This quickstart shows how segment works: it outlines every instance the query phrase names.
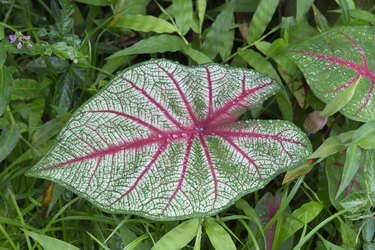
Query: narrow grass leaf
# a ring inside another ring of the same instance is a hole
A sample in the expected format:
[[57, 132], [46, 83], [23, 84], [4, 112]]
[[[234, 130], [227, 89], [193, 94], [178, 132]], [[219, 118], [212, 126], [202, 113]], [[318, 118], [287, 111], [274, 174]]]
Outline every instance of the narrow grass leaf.
[[87, 230], [87, 234], [95, 241], [105, 250], [112, 250], [109, 248], [102, 242], [89, 232]]
[[196, 50], [190, 47], [187, 48], [182, 51], [198, 64], [202, 64], [212, 62], [212, 60], [207, 56], [203, 53], [198, 50]]
[[[234, 34], [235, 34], [234, 30], [230, 30], [226, 35], [227, 36], [225, 40], [224, 39], [224, 44], [222, 48], [219, 51], [220, 56], [223, 61], [224, 61], [231, 55], [232, 51], [233, 44], [234, 40]], [[234, 21], [233, 19], [232, 24]]]
[[131, 29], [137, 31], [147, 32], [166, 33], [172, 33], [177, 31], [175, 27], [170, 23], [166, 21], [163, 19], [152, 16], [144, 15], [136, 14], [138, 15], [126, 15], [123, 19], [116, 23], [117, 28], [118, 27]]
[[282, 90], [276, 95], [276, 99], [277, 103], [282, 115], [283, 119], [288, 121], [293, 122], [293, 107], [290, 99], [288, 94], [286, 90]]
[[166, 234], [153, 246], [152, 250], [176, 250], [181, 249], [187, 245], [197, 234], [198, 229], [199, 225], [199, 219], [191, 219], [180, 224], [174, 228]]
[[297, 22], [301, 21], [306, 15], [306, 14], [311, 7], [314, 2], [314, 0], [297, 0], [297, 4], [296, 19]]
[[260, 72], [268, 75], [279, 82], [281, 82], [280, 78], [272, 65], [265, 57], [251, 49], [247, 49], [245, 50], [239, 50], [238, 53], [240, 57], [256, 70]]
[[214, 59], [219, 52], [225, 45], [227, 37], [227, 34], [230, 30], [231, 22], [233, 14], [234, 6], [235, 1], [231, 0], [233, 1], [228, 2], [222, 12], [218, 15], [207, 33], [207, 35], [202, 47], [202, 52], [212, 59]]
[[0, 68], [0, 116], [3, 114], [10, 99], [12, 91], [12, 79], [11, 75], [8, 70], [7, 67], [4, 66]]
[[199, 33], [201, 33], [202, 29], [202, 25], [204, 20], [205, 14], [207, 3], [207, 1], [205, 0], [197, 0], [197, 8], [199, 23]]
[[369, 150], [370, 149], [375, 149], [375, 136], [366, 136], [356, 141], [355, 144], [363, 149]]
[[197, 233], [195, 240], [194, 246], [194, 250], [199, 250], [201, 249], [201, 245], [202, 231], [202, 226], [201, 221], [200, 219]]
[[173, 0], [173, 8], [175, 16], [176, 24], [180, 31], [182, 35], [185, 35], [189, 30], [191, 28], [193, 15], [193, 9], [192, 0]]
[[266, 245], [266, 239], [263, 228], [261, 220], [253, 207], [252, 207], [243, 199], [239, 199], [235, 204], [236, 207], [244, 211], [245, 214], [250, 217], [252, 221], [256, 224], [262, 236], [264, 241], [264, 245]]
[[2, 162], [13, 150], [17, 144], [20, 137], [21, 136], [18, 125], [15, 122], [14, 124], [10, 124], [4, 128], [2, 130], [0, 138], [0, 162]]
[[3, 45], [2, 44], [1, 42], [0, 47], [0, 67], [2, 67], [3, 66], [5, 61], [7, 57], [7, 53]]
[[357, 86], [359, 81], [362, 78], [359, 78], [354, 84], [347, 88], [343, 91], [336, 95], [332, 100], [328, 102], [323, 110], [320, 115], [328, 117], [334, 114], [341, 109], [351, 100], [354, 95]]
[[356, 130], [352, 137], [353, 141], [356, 141], [366, 137], [373, 133], [375, 133], [375, 119], [364, 124], [359, 128]]
[[364, 169], [364, 179], [368, 193], [372, 193], [375, 194], [375, 155], [374, 157], [375, 151], [373, 150], [368, 150], [370, 151], [366, 151], [366, 159]]
[[349, 5], [347, 1], [348, 0], [336, 0], [336, 1], [340, 6], [342, 14], [343, 19], [345, 23], [345, 24], [349, 24], [350, 22], [350, 10]]
[[[150, 234], [144, 234], [140, 236], [135, 239], [127, 245], [126, 246], [123, 250], [131, 250], [135, 249], [140, 246], [141, 246], [142, 241], [143, 241], [151, 236], [148, 235]], [[140, 249], [142, 249], [141, 247]]]
[[74, 1], [90, 5], [95, 6], [108, 6], [112, 4], [113, 4], [114, 1], [110, 0], [74, 0]]
[[45, 250], [79, 250], [79, 248], [78, 248], [73, 245], [58, 239], [53, 238], [48, 236], [36, 233], [31, 231], [25, 230], [23, 228], [24, 233], [34, 239], [34, 241], [38, 242]]
[[346, 158], [343, 170], [341, 181], [335, 198], [337, 199], [349, 184], [358, 170], [360, 166], [361, 150], [356, 144], [350, 144], [346, 152]]
[[334, 136], [332, 136], [325, 140], [322, 145], [319, 146], [318, 149], [309, 156], [308, 159], [322, 158], [323, 159], [340, 151], [344, 148], [344, 147], [338, 138]]
[[207, 220], [204, 226], [207, 234], [210, 240], [210, 241], [216, 250], [233, 250], [237, 249], [232, 239], [227, 231], [212, 219], [207, 219]]
[[351, 10], [350, 11], [351, 17], [362, 20], [368, 22], [372, 25], [375, 26], [375, 14], [372, 13], [368, 11], [357, 9], [353, 9]]
[[274, 14], [279, 3], [279, 0], [261, 0], [255, 12], [252, 20], [249, 26], [249, 31], [247, 39], [247, 42], [250, 44], [260, 38], [266, 29]]
[[323, 208], [323, 206], [321, 203], [314, 201], [309, 201], [311, 202], [306, 203], [299, 208], [294, 211], [293, 212], [282, 225], [281, 232], [282, 230], [283, 234], [281, 234], [279, 239], [279, 243], [281, 243], [286, 240], [305, 225], [317, 217]]
[[122, 50], [113, 54], [108, 58], [113, 58], [121, 56], [139, 54], [158, 53], [167, 52], [173, 52], [185, 49], [189, 46], [183, 42], [183, 40], [176, 36], [170, 35], [159, 35], [157, 36], [153, 36], [142, 40], [129, 47]]
[[321, 13], [317, 7], [314, 6], [316, 5], [312, 5], [314, 15], [314, 19], [317, 26], [317, 28], [321, 33], [327, 31], [330, 27], [328, 22], [325, 16], [322, 14]]

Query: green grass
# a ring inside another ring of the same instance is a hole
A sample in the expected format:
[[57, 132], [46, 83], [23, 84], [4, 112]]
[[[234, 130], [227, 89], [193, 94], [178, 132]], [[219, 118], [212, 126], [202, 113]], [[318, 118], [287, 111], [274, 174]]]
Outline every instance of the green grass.
[[[331, 152], [305, 164], [310, 171], [301, 175], [296, 173], [292, 182], [282, 185], [283, 176], [277, 177], [263, 189], [245, 196], [229, 208], [213, 217], [171, 222], [155, 222], [134, 215], [105, 213], [65, 188], [46, 181], [25, 176], [25, 172], [35, 165], [54, 143], [56, 137], [75, 110], [107, 84], [117, 71], [151, 58], [167, 58], [189, 66], [209, 62], [223, 63], [238, 67], [250, 67], [281, 80], [285, 88], [285, 92], [267, 100], [262, 106], [245, 113], [242, 118], [282, 119], [289, 120], [301, 128], [306, 117], [312, 110], [322, 110], [325, 105], [310, 90], [301, 72], [296, 65], [284, 56], [284, 49], [338, 26], [375, 26], [374, 5], [371, 0], [360, 0], [324, 1], [296, 1], [277, 1], [273, 0], [249, 1], [199, 0], [195, 1], [103, 0], [56, 1], [0, 0], [0, 224], [0, 249], [66, 249], [68, 243], [82, 249], [215, 249], [294, 249], [374, 249], [375, 207], [374, 182], [375, 178], [374, 143], [361, 140], [360, 170], [352, 177], [344, 170], [345, 178], [349, 178], [350, 185], [336, 199], [336, 195], [345, 164], [346, 148], [359, 142], [353, 131], [359, 131], [367, 136], [374, 136], [374, 123], [370, 121], [365, 126], [338, 113], [328, 118], [326, 127], [309, 137], [315, 150], [329, 138], [333, 138], [330, 145], [324, 144], [321, 152]], [[18, 41], [11, 44], [8, 36], [17, 33], [22, 41], [22, 49], [16, 49]], [[155, 18], [139, 17], [146, 14]]]

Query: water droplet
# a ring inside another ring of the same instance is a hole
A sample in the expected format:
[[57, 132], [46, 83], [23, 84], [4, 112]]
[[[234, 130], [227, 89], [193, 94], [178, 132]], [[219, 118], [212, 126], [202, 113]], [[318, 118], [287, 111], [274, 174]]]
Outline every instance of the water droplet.
[[172, 134], [172, 138], [175, 138], [173, 139], [178, 138], [178, 135], [174, 134]]

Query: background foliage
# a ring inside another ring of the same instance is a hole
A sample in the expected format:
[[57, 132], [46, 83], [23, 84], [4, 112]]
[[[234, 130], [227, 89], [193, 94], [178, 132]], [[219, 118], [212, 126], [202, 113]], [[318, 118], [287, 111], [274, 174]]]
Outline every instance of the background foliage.
[[[315, 149], [322, 145], [301, 168], [287, 174], [288, 179], [308, 173], [282, 186], [282, 176], [278, 177], [262, 190], [248, 195], [214, 218], [199, 219], [177, 222], [152, 222], [136, 216], [104, 213], [67, 190], [42, 180], [23, 176], [25, 172], [36, 163], [54, 142], [54, 138], [68, 120], [72, 112], [107, 83], [115, 71], [151, 58], [168, 58], [190, 66], [213, 61], [239, 67], [251, 67], [283, 82], [286, 89], [260, 106], [245, 113], [242, 118], [283, 119], [292, 121], [302, 128], [305, 119], [312, 110], [322, 110], [325, 106], [311, 91], [298, 67], [285, 56], [285, 49], [338, 26], [375, 26], [374, 3], [370, 0], [357, 0], [318, 1], [308, 0], [284, 1], [274, 0], [234, 1], [176, 0], [172, 1], [128, 0], [64, 0], [56, 1], [0, 0], [0, 15], [0, 190], [0, 249], [66, 249], [68, 244], [87, 249], [180, 249], [254, 249], [329, 249], [374, 249], [374, 145], [375, 125], [373, 121], [363, 124], [349, 119], [338, 113], [329, 117], [325, 128], [310, 137]], [[22, 32], [18, 41], [11, 43], [7, 36]]]

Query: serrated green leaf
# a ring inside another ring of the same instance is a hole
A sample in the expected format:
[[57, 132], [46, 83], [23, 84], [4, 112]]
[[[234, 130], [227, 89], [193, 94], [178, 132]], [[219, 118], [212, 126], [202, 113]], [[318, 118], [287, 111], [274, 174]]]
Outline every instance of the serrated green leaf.
[[216, 250], [234, 250], [237, 248], [236, 247], [230, 235], [229, 234], [222, 226], [211, 219], [208, 219], [204, 225], [207, 234], [210, 241], [215, 249]]
[[142, 40], [132, 45], [132, 46], [115, 53], [109, 57], [110, 59], [121, 56], [138, 54], [157, 53], [161, 53], [169, 51], [169, 52], [173, 52], [186, 49], [188, 46], [182, 39], [176, 36], [170, 35], [160, 35], [156, 36], [153, 36]]
[[131, 29], [137, 31], [147, 32], [166, 33], [172, 33], [177, 31], [175, 27], [170, 23], [166, 21], [163, 19], [152, 16], [142, 15], [139, 14], [135, 15], [127, 15], [121, 20], [116, 23], [116, 26], [119, 27]]
[[197, 63], [199, 64], [203, 64], [208, 63], [213, 61], [207, 56], [203, 53], [190, 47], [187, 48], [182, 51], [186, 54]]
[[362, 121], [369, 121], [375, 119], [375, 100], [374, 102], [375, 79], [370, 70], [375, 67], [374, 44], [372, 40], [367, 38], [375, 36], [375, 27], [367, 26], [354, 26], [352, 27], [341, 27], [322, 34], [290, 48], [288, 55], [300, 68], [304, 74], [308, 84], [318, 98], [327, 103], [333, 99], [358, 81], [355, 94], [351, 100], [339, 111], [351, 119]]
[[0, 116], [3, 114], [9, 102], [11, 96], [13, 85], [13, 80], [10, 73], [9, 72], [7, 67], [3, 66], [0, 69]]
[[17, 144], [20, 137], [21, 136], [18, 125], [14, 123], [15, 124], [10, 124], [4, 128], [2, 130], [0, 138], [0, 162], [2, 162], [13, 150]]
[[[75, 113], [56, 140], [56, 144], [28, 174], [52, 180], [70, 189], [106, 211], [131, 213], [157, 220], [172, 220], [213, 215], [233, 204], [240, 196], [262, 187], [278, 174], [298, 165], [301, 160], [311, 152], [311, 145], [303, 132], [293, 124], [285, 121], [266, 121], [254, 120], [237, 122], [242, 110], [261, 102], [280, 89], [279, 84], [267, 76], [252, 70], [237, 68], [216, 64], [188, 67], [166, 60], [152, 60], [130, 67], [121, 72], [104, 88], [79, 109]], [[33, 144], [42, 143], [53, 136], [59, 123], [46, 126], [54, 120], [43, 125], [33, 136]]]
[[180, 31], [182, 35], [185, 35], [189, 30], [191, 28], [193, 16], [193, 7], [192, 0], [173, 0], [173, 8], [175, 16], [176, 22], [176, 24]]
[[219, 52], [224, 47], [226, 42], [227, 34], [230, 30], [231, 22], [233, 14], [234, 6], [235, 1], [231, 0], [231, 1], [227, 2], [225, 7], [219, 15], [218, 15], [207, 33], [206, 38], [203, 43], [202, 52], [208, 56], [209, 58], [214, 59]]
[[69, 110], [72, 104], [73, 100], [73, 96], [76, 85], [76, 79], [71, 69], [70, 70], [60, 76], [56, 84], [55, 92], [54, 94], [52, 103], [57, 106], [61, 108], [65, 111]]
[[249, 26], [249, 31], [247, 39], [248, 44], [251, 44], [262, 36], [272, 18], [273, 14], [274, 14], [279, 3], [279, 0], [261, 0], [254, 14], [251, 22]]
[[350, 144], [346, 152], [346, 158], [343, 170], [341, 181], [339, 187], [337, 191], [336, 198], [336, 200], [345, 189], [351, 181], [356, 173], [360, 166], [361, 150], [359, 147], [354, 144]]
[[199, 224], [199, 219], [191, 219], [180, 224], [171, 230], [166, 234], [155, 244], [151, 250], [157, 250], [161, 249], [166, 250], [178, 250], [183, 248], [196, 236], [198, 229], [200, 222]]
[[78, 248], [73, 245], [58, 239], [47, 236], [23, 229], [24, 233], [32, 238], [37, 242], [46, 250], [79, 250], [79, 248]]
[[317, 217], [323, 208], [323, 205], [320, 203], [315, 201], [311, 201], [307, 203], [306, 203], [299, 208], [294, 211], [293, 212], [286, 220], [286, 221], [282, 223], [281, 230], [283, 232], [280, 236], [279, 241], [280, 243], [286, 240], [305, 225]]

